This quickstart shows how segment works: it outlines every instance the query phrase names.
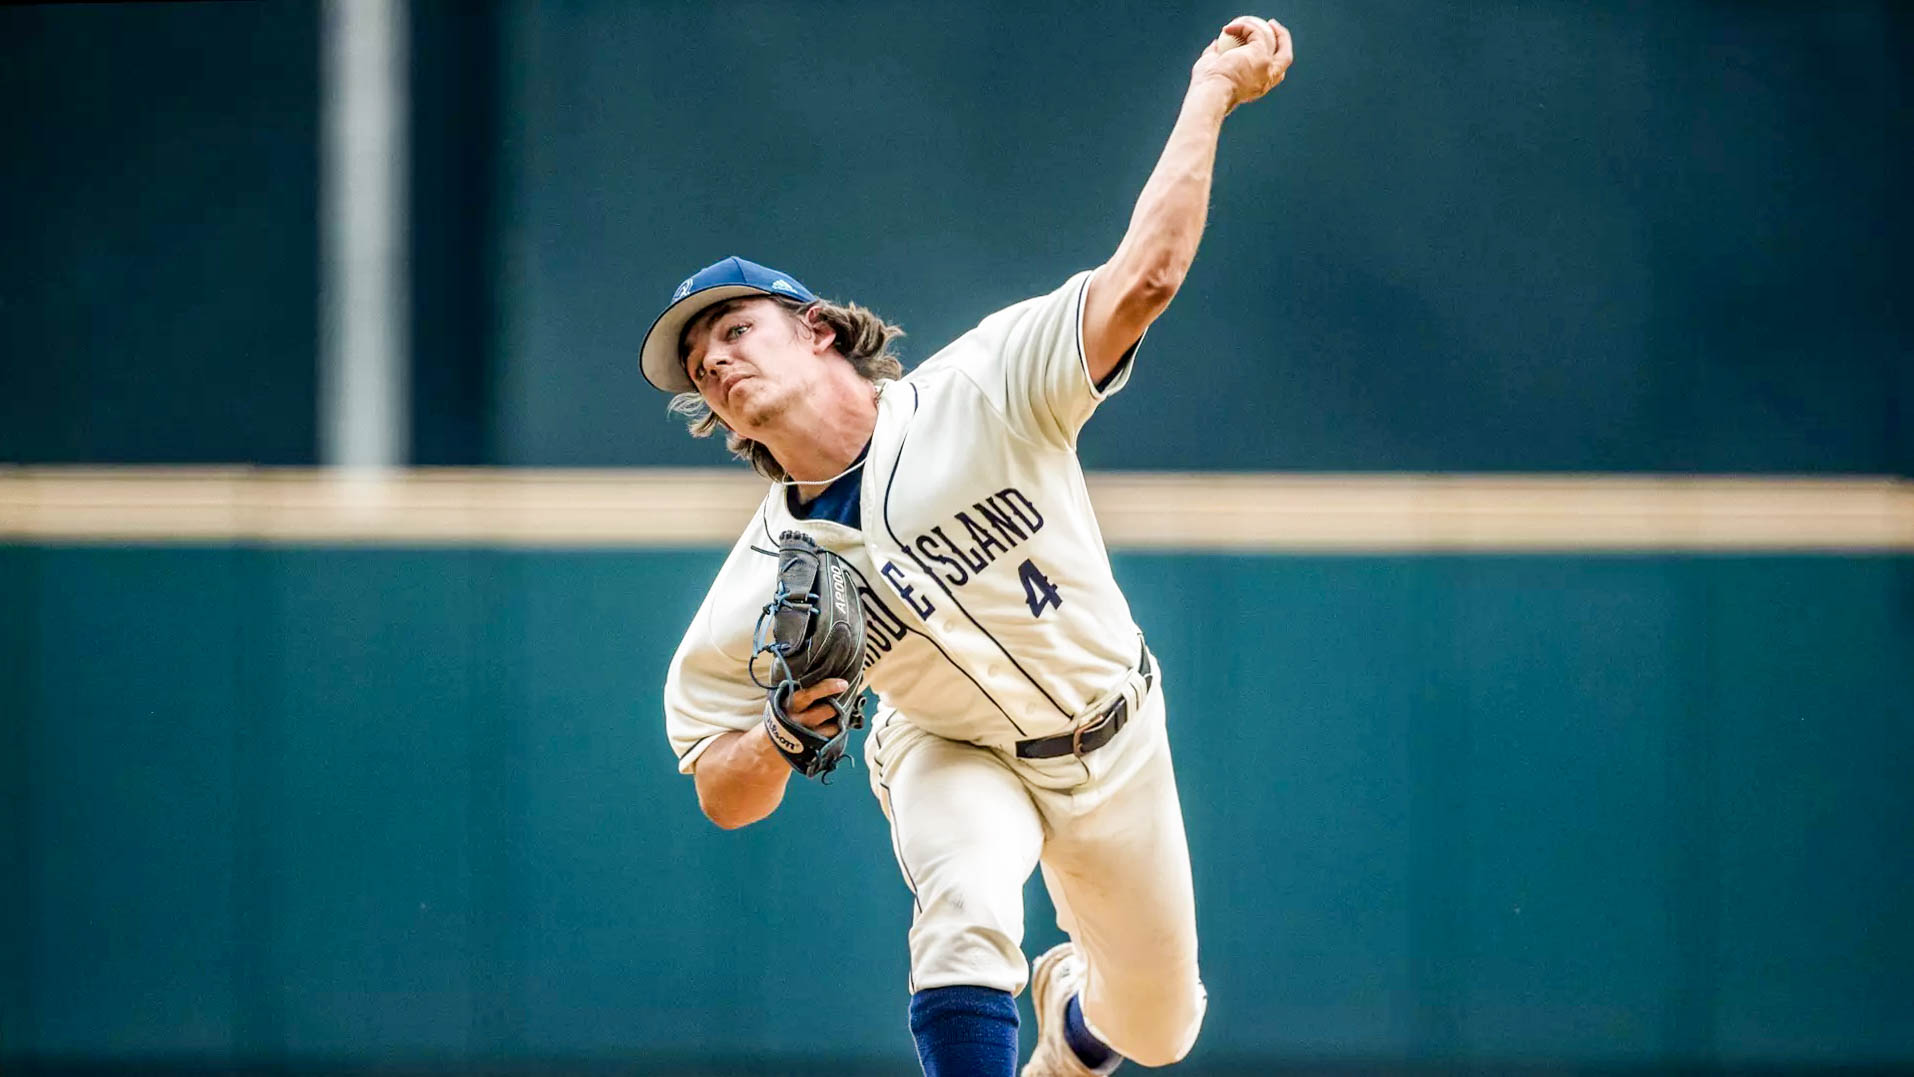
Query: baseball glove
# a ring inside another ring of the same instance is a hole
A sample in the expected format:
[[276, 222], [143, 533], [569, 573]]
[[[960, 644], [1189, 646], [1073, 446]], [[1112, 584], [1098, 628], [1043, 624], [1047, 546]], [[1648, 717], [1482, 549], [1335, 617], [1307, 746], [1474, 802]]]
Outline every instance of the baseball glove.
[[[862, 664], [865, 641], [864, 615], [850, 572], [837, 555], [819, 548], [807, 535], [789, 530], [779, 537], [777, 587], [757, 622], [751, 671], [752, 681], [768, 692], [764, 725], [774, 746], [798, 774], [820, 779], [829, 774], [845, 753], [850, 730], [863, 727]], [[823, 732], [798, 722], [788, 710], [793, 693], [831, 678], [842, 678], [850, 687], [818, 702], [828, 703], [836, 713], [836, 731]], [[759, 656], [769, 655], [768, 671], [761, 676]]]

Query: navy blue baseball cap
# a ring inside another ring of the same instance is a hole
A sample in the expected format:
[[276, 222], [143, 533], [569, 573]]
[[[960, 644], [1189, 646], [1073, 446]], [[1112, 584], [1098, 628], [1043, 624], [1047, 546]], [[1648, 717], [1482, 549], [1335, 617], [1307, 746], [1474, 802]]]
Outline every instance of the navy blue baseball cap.
[[817, 297], [793, 277], [734, 255], [707, 266], [678, 285], [664, 311], [656, 318], [643, 341], [640, 360], [641, 372], [654, 387], [670, 393], [695, 390], [680, 357], [680, 341], [685, 326], [703, 311], [716, 304], [741, 296], [762, 295], [783, 296], [805, 302], [815, 302]]

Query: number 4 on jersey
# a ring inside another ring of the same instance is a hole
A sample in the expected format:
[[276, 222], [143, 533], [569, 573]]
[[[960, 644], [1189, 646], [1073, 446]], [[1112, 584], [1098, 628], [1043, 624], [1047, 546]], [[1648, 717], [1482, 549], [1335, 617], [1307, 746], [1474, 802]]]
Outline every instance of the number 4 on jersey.
[[1020, 565], [1018, 571], [1025, 593], [1026, 601], [1033, 617], [1040, 617], [1046, 607], [1061, 607], [1062, 600], [1055, 586], [1030, 559], [1026, 559]]

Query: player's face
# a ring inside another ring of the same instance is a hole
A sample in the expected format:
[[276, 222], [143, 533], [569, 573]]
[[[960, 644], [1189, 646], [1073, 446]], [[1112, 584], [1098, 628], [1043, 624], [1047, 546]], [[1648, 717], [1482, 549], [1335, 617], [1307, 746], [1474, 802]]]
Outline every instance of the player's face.
[[774, 421], [820, 377], [828, 340], [820, 341], [815, 333], [806, 331], [789, 310], [770, 298], [747, 298], [723, 303], [700, 315], [686, 329], [682, 338], [687, 373], [704, 401], [728, 428], [746, 436]]

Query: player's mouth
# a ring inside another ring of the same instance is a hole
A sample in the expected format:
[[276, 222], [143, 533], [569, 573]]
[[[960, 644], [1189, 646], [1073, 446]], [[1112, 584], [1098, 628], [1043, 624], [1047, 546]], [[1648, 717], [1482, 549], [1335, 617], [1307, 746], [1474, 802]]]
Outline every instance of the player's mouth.
[[754, 375], [748, 372], [740, 370], [727, 374], [719, 383], [719, 394], [722, 399], [728, 401], [735, 386]]

